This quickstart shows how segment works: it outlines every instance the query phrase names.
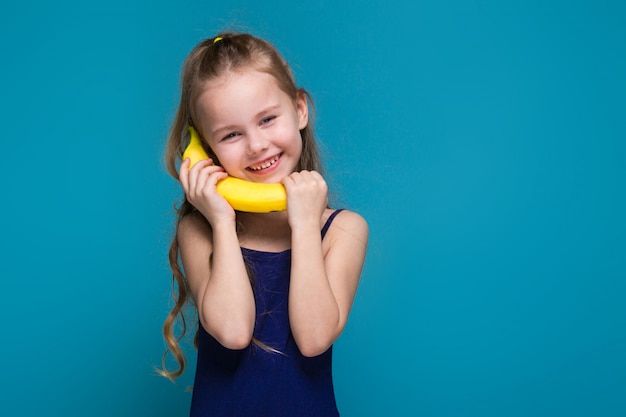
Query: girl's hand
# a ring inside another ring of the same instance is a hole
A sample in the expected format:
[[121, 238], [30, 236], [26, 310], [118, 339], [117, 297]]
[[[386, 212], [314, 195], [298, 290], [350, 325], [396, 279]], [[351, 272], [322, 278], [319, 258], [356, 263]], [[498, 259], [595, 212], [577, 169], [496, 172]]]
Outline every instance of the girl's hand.
[[197, 162], [190, 170], [189, 167], [190, 161], [187, 157], [182, 163], [180, 167], [179, 178], [188, 201], [199, 211], [200, 211], [213, 227], [219, 222], [224, 221], [235, 221], [235, 212], [225, 199], [216, 192], [216, 185], [218, 181], [225, 179], [228, 175], [222, 167], [214, 165], [212, 159], [209, 159]]
[[320, 220], [328, 203], [327, 193], [328, 193], [327, 185], [323, 177], [317, 171], [303, 171], [299, 172], [295, 172], [282, 180], [287, 193], [287, 204], [288, 220], [292, 229], [303, 224], [319, 227]]

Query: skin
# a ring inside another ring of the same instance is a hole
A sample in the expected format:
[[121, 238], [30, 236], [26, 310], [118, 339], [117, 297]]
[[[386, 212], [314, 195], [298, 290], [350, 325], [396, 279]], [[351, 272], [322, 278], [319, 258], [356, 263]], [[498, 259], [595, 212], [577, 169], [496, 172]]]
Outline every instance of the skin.
[[[229, 73], [207, 83], [195, 103], [196, 120], [201, 135], [218, 157], [222, 166], [213, 166], [211, 160], [200, 162], [188, 171], [189, 160], [183, 161], [180, 171], [180, 181], [188, 199], [199, 211], [182, 219], [178, 230], [181, 258], [191, 292], [198, 309], [201, 325], [224, 346], [231, 349], [243, 349], [251, 342], [255, 320], [255, 302], [240, 247], [271, 252], [291, 249], [292, 259], [289, 299], [289, 316], [292, 333], [302, 355], [317, 356], [328, 349], [344, 329], [355, 295], [365, 256], [368, 236], [368, 226], [360, 215], [344, 210], [335, 219], [324, 240], [320, 240], [320, 229], [333, 210], [327, 209], [327, 185], [322, 176], [314, 171], [294, 172], [302, 150], [300, 130], [308, 124], [308, 108], [305, 95], [291, 98], [280, 89], [271, 75], [251, 70]], [[235, 212], [215, 190], [216, 183], [228, 175], [251, 181], [270, 183], [283, 182], [287, 193], [287, 212], [261, 214], [239, 213], [242, 233], [237, 234]]]

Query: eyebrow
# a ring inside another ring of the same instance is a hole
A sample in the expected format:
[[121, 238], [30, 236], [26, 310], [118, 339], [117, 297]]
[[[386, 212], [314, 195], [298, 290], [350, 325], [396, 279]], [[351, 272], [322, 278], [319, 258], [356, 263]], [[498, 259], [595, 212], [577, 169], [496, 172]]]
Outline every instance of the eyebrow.
[[[270, 113], [280, 108], [280, 104], [275, 104], [263, 109], [254, 116], [255, 120], [259, 118], [265, 114]], [[236, 130], [237, 125], [225, 125], [227, 126], [220, 127], [212, 131], [212, 136], [217, 136], [219, 132], [231, 130]]]

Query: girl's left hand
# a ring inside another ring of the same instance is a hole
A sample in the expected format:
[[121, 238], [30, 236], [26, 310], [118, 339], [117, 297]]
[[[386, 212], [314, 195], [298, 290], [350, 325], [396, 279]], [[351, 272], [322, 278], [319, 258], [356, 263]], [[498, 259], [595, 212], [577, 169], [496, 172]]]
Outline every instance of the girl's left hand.
[[287, 195], [287, 210], [289, 223], [292, 228], [297, 225], [308, 222], [312, 222], [319, 227], [319, 222], [328, 204], [328, 192], [327, 185], [323, 177], [317, 171], [302, 171], [300, 172], [295, 172], [282, 180], [282, 182], [285, 187]]

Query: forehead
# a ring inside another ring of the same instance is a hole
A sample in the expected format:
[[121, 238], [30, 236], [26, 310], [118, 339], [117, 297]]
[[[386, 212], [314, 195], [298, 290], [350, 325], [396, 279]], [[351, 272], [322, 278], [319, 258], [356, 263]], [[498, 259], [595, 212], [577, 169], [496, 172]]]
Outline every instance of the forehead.
[[246, 71], [230, 71], [216, 78], [205, 82], [202, 86], [196, 102], [199, 115], [206, 112], [211, 113], [237, 110], [241, 111], [250, 106], [257, 106], [280, 100], [290, 99], [280, 88], [275, 78], [270, 74], [253, 70]]

